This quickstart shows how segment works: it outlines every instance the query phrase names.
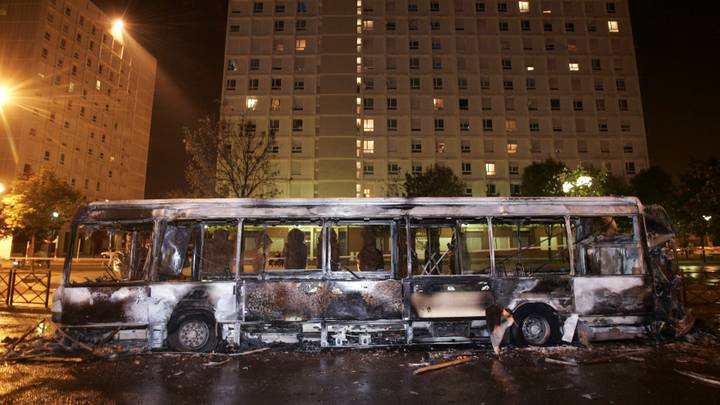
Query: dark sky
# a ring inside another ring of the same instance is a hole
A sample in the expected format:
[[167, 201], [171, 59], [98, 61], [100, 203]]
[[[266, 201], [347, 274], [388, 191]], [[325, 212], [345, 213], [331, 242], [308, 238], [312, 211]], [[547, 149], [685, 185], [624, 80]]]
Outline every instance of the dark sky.
[[[630, 3], [651, 164], [662, 167], [676, 175], [682, 172], [691, 158], [705, 158], [720, 151], [720, 64], [720, 2], [692, 2], [673, 0], [631, 0]], [[158, 59], [158, 73], [152, 124], [146, 193], [148, 199], [183, 187], [184, 154], [181, 140], [183, 127], [190, 126], [203, 116], [217, 111], [222, 83], [226, 0], [94, 0], [108, 14], [126, 14], [127, 30]]]

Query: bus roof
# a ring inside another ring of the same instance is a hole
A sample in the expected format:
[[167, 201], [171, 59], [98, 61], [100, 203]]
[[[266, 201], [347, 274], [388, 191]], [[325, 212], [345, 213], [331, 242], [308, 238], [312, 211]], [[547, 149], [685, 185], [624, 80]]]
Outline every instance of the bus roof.
[[74, 222], [86, 222], [132, 220], [148, 220], [153, 218], [180, 219], [233, 218], [323, 218], [384, 219], [408, 216], [416, 218], [458, 218], [520, 216], [562, 216], [567, 215], [586, 216], [631, 215], [640, 213], [643, 209], [640, 201], [634, 197], [493, 197], [484, 198], [463, 197], [430, 197], [424, 198], [340, 198], [306, 199], [168, 199], [92, 202], [78, 210]]

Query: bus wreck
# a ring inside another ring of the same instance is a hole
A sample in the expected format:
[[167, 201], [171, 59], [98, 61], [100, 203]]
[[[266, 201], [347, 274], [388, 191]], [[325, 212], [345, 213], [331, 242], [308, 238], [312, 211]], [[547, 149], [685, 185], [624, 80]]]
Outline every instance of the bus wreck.
[[[66, 259], [62, 284], [53, 297], [53, 320], [66, 331], [86, 340], [99, 339], [111, 331], [117, 341], [133, 341], [149, 348], [205, 352], [215, 350], [219, 344], [301, 343], [323, 347], [359, 347], [475, 343], [488, 342], [494, 330], [510, 328], [503, 341], [521, 345], [553, 345], [572, 340], [577, 326], [588, 340], [640, 338], [653, 331], [669, 335], [685, 328], [685, 314], [673, 287], [672, 232], [662, 208], [645, 209], [636, 198], [597, 198], [469, 198], [262, 200], [225, 199], [120, 201], [88, 204], [78, 211], [72, 223], [70, 253]], [[106, 259], [82, 258], [80, 251]]]

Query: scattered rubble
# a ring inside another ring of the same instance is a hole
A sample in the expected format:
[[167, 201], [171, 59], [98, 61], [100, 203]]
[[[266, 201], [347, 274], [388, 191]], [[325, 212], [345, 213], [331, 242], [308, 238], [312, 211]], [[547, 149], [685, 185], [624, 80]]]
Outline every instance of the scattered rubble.
[[679, 374], [683, 375], [714, 386], [720, 387], [720, 379], [715, 378], [710, 376], [694, 372], [686, 371], [675, 369], [674, 371]]

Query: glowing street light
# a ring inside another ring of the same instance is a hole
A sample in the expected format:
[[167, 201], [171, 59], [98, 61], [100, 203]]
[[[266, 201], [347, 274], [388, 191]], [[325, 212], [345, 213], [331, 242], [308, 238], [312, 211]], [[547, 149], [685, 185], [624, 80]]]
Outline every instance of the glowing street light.
[[704, 215], [702, 216], [705, 221], [709, 222], [712, 218], [712, 216], [710, 215]]
[[11, 97], [11, 93], [10, 89], [5, 86], [1, 85], [0, 86], [0, 106], [1, 106], [10, 101]]
[[59, 217], [59, 213], [57, 211], [53, 211], [51, 215], [53, 219], [57, 219]]
[[0, 194], [5, 192], [5, 187], [3, 183], [0, 183]]
[[117, 38], [122, 38], [123, 35], [124, 23], [122, 19], [116, 19], [113, 23], [111, 31], [112, 35]]

